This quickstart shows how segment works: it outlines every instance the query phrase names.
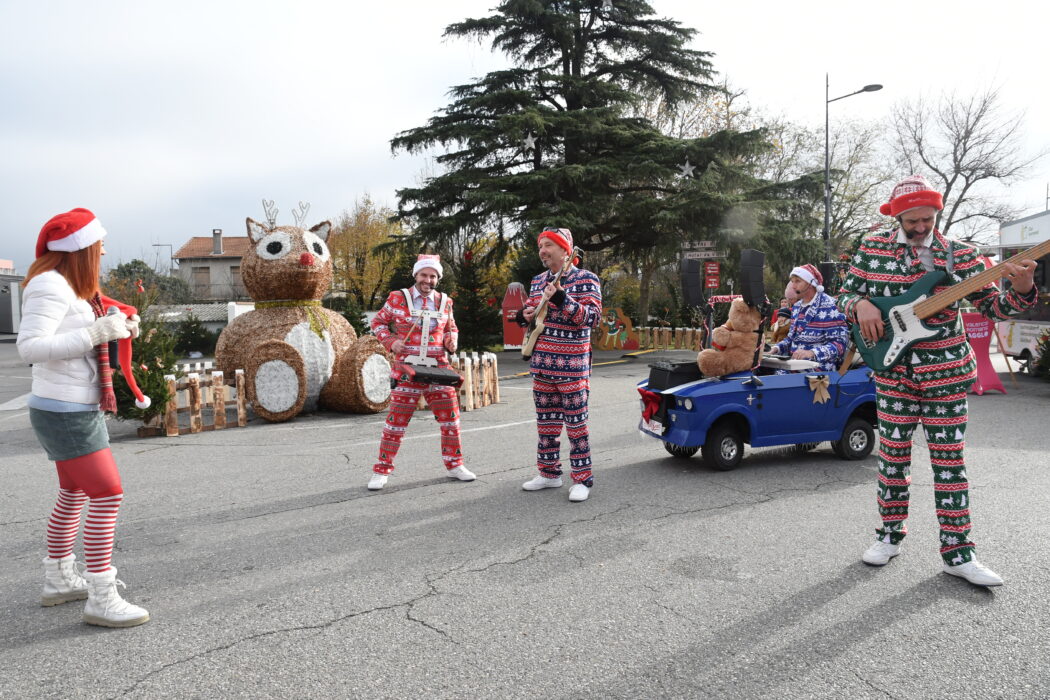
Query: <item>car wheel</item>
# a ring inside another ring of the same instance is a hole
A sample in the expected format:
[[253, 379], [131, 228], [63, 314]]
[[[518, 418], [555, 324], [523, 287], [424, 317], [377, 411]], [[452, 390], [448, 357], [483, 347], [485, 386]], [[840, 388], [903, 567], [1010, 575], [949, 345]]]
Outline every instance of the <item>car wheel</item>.
[[874, 431], [870, 422], [858, 416], [853, 416], [848, 421], [841, 438], [833, 443], [834, 452], [841, 458], [847, 460], [860, 460], [870, 454], [874, 446]]
[[723, 423], [712, 428], [709, 432], [702, 450], [703, 457], [708, 464], [716, 469], [724, 471], [732, 470], [738, 466], [743, 456], [743, 441], [739, 431], [730, 423]]
[[690, 458], [701, 448], [697, 447], [690, 447], [682, 446], [666, 442], [664, 442], [664, 449], [671, 455], [678, 458]]
[[1020, 355], [1015, 358], [1020, 364], [1018, 371], [1029, 375], [1033, 375], [1033, 360], [1030, 352], [1026, 349], [1020, 353]]

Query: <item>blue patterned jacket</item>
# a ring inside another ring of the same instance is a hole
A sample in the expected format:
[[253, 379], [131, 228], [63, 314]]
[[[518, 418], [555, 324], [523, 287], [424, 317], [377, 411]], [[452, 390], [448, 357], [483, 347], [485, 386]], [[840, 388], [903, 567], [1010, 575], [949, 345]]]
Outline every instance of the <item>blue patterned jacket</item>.
[[[599, 278], [592, 272], [573, 267], [562, 278], [561, 283], [566, 296], [560, 305], [551, 300], [548, 306], [543, 332], [537, 341], [530, 360], [530, 370], [532, 374], [558, 379], [576, 379], [589, 377], [591, 364], [591, 331], [601, 321], [602, 299]], [[545, 285], [554, 277], [548, 272], [543, 272], [533, 278], [526, 306], [539, 305]]]
[[849, 329], [844, 315], [837, 308], [835, 299], [823, 292], [818, 292], [810, 304], [804, 307], [800, 300], [792, 308], [791, 326], [787, 336], [771, 348], [773, 354], [789, 354], [797, 350], [811, 350], [815, 355], [815, 361], [820, 362], [820, 370], [831, 371], [836, 369], [844, 354], [849, 337]]

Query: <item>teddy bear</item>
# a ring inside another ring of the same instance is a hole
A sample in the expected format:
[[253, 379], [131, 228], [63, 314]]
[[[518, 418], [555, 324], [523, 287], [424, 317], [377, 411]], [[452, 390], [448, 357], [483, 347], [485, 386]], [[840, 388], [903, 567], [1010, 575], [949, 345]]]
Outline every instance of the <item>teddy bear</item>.
[[333, 265], [327, 242], [332, 226], [327, 220], [307, 230], [299, 226], [277, 226], [272, 219], [268, 226], [246, 218], [249, 246], [241, 263], [242, 279], [256, 309], [237, 316], [220, 334], [215, 353], [216, 366], [223, 371], [227, 381], [232, 382], [237, 369], [244, 369], [246, 394], [255, 414], [271, 422], [287, 421], [302, 412], [320, 408], [358, 413], [374, 413], [384, 410], [390, 402], [390, 355], [374, 336], [358, 337], [346, 318], [322, 306], [321, 299], [331, 286]]
[[728, 319], [725, 324], [714, 329], [712, 333], [712, 347], [702, 350], [697, 357], [697, 363], [703, 375], [708, 377], [719, 376], [752, 368], [759, 339], [757, 332], [761, 325], [762, 316], [759, 309], [748, 305], [741, 297], [731, 302]]

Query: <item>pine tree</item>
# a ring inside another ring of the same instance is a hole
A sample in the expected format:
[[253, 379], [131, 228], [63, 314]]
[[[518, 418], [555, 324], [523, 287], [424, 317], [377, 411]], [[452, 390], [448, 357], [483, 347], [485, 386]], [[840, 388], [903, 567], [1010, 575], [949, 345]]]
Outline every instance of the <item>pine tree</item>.
[[425, 126], [403, 132], [392, 141], [392, 149], [419, 152], [441, 145], [449, 149], [435, 159], [446, 171], [416, 187], [399, 190], [398, 220], [411, 221], [416, 242], [440, 247], [467, 231], [491, 230], [501, 221], [523, 241], [532, 241], [542, 226], [569, 227], [581, 248], [629, 254], [660, 242], [707, 239], [720, 227], [724, 213], [756, 185], [743, 166], [743, 160], [765, 146], [762, 131], [722, 131], [703, 138], [675, 138], [661, 134], [646, 118], [630, 115], [641, 93], [658, 93], [670, 104], [700, 92], [715, 90], [710, 53], [685, 48], [696, 32], [672, 20], [654, 17], [649, 3], [639, 0], [503, 0], [488, 18], [466, 20], [446, 28], [445, 36], [486, 39], [512, 59], [515, 65], [452, 89], [453, 102]]
[[165, 375], [178, 375], [176, 368], [175, 336], [164, 323], [145, 316], [140, 324], [140, 336], [132, 341], [133, 373], [138, 387], [151, 401], [150, 407], [143, 409], [136, 408], [135, 399], [118, 365], [114, 362], [115, 371], [113, 384], [118, 406], [117, 417], [123, 420], [141, 420], [145, 422], [163, 413], [170, 396]]
[[208, 330], [197, 316], [191, 313], [186, 319], [176, 324], [174, 333], [175, 339], [174, 351], [181, 356], [186, 356], [191, 352], [199, 352], [203, 355], [213, 355], [219, 335]]
[[1050, 381], [1050, 332], [1046, 332], [1041, 335], [1037, 342], [1035, 352], [1033, 358], [1029, 360], [1032, 375], [1046, 380]]
[[475, 263], [473, 251], [468, 250], [456, 267], [456, 285], [452, 295], [454, 303], [454, 314], [459, 331], [459, 348], [469, 351], [485, 351], [500, 340], [502, 330], [500, 302], [487, 291], [482, 279], [481, 266]]

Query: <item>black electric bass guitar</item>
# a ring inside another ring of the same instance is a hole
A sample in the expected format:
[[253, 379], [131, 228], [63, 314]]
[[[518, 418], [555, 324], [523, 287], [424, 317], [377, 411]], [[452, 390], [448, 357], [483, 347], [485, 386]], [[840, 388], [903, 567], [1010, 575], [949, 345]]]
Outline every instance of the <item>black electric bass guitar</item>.
[[940, 330], [929, 326], [923, 321], [968, 295], [1000, 279], [1002, 275], [1000, 271], [1005, 262], [1015, 262], [1022, 259], [1037, 259], [1050, 252], [1050, 239], [1034, 247], [962, 281], [932, 296], [931, 292], [946, 279], [946, 272], [939, 270], [927, 272], [906, 293], [892, 297], [876, 297], [867, 299], [879, 309], [884, 325], [883, 336], [875, 341], [867, 341], [861, 333], [859, 324], [853, 324], [852, 335], [858, 351], [868, 366], [877, 371], [886, 371], [899, 364], [913, 345], [936, 335]]
[[[521, 348], [522, 358], [526, 361], [530, 359], [536, 344], [545, 327], [544, 323], [547, 313], [548, 299], [544, 299], [536, 308], [536, 312], [531, 321], [527, 331], [527, 337]], [[572, 259], [580, 257], [581, 253], [580, 249], [574, 248], [565, 261], [562, 268], [553, 279], [555, 286], [572, 265]]]

